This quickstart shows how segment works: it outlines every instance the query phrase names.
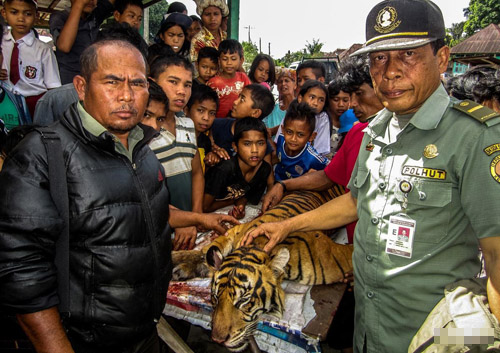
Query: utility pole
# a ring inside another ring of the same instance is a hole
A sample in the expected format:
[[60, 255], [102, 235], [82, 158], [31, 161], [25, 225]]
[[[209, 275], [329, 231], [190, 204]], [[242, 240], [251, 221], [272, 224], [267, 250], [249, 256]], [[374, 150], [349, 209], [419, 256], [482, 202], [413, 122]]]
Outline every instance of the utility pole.
[[261, 44], [261, 39], [259, 36], [259, 53], [262, 53]]
[[268, 42], [268, 55], [271, 56], [271, 44], [272, 43]]
[[251, 43], [251, 29], [255, 29], [255, 27], [251, 27], [251, 25], [247, 25], [249, 26], [246, 26], [243, 28], [248, 29], [248, 42]]

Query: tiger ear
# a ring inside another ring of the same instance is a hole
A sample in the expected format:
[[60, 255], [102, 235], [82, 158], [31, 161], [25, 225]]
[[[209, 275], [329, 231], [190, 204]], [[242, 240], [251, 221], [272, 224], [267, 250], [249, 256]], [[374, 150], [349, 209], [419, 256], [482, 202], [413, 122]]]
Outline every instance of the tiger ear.
[[285, 272], [285, 268], [289, 260], [290, 256], [289, 249], [282, 247], [276, 254], [273, 258], [271, 262], [271, 268], [276, 277], [280, 277]]
[[206, 263], [217, 271], [220, 269], [223, 260], [223, 256], [217, 247], [213, 246], [207, 251], [206, 256]]

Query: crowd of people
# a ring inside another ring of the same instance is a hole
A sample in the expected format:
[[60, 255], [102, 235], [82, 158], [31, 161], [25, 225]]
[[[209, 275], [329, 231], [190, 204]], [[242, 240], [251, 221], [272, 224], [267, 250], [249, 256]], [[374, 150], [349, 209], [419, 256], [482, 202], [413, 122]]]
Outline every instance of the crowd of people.
[[[144, 10], [141, 0], [72, 0], [70, 9], [51, 14], [49, 24], [56, 50], [39, 40], [34, 29], [37, 0], [5, 0], [2, 13], [10, 29], [3, 28], [0, 80], [0, 303], [16, 315], [38, 352], [158, 352], [159, 346], [154, 328], [161, 311], [171, 273], [170, 250], [191, 250], [201, 229], [214, 229], [223, 235], [225, 222], [235, 224], [245, 216], [246, 204], [262, 204], [262, 212], [276, 205], [286, 192], [298, 190], [326, 190], [336, 183], [346, 188], [347, 193], [316, 210], [277, 224], [265, 224], [245, 236], [247, 246], [258, 235], [268, 236], [267, 252], [294, 230], [346, 228], [346, 243], [354, 244], [354, 292], [347, 292], [334, 325], [343, 333], [331, 336], [332, 346], [349, 351], [353, 344], [357, 352], [403, 352], [449, 283], [476, 275], [480, 244], [488, 273], [488, 296], [493, 314], [498, 317], [500, 281], [494, 271], [500, 254], [496, 194], [500, 187], [500, 143], [498, 139], [500, 104], [500, 70], [478, 66], [444, 84], [440, 79], [448, 64], [449, 50], [444, 43], [444, 22], [439, 8], [428, 0], [386, 0], [375, 6], [367, 18], [367, 43], [342, 64], [331, 83], [325, 82], [326, 70], [321, 62], [306, 59], [295, 70], [276, 66], [270, 55], [257, 54], [247, 74], [242, 66], [245, 60], [242, 43], [226, 37], [228, 7], [224, 0], [195, 0], [197, 16], [188, 16], [186, 7], [178, 1], [171, 4], [151, 45], [138, 34]], [[50, 160], [37, 127], [50, 125], [62, 144], [69, 203], [70, 314], [58, 312], [57, 271], [54, 261], [56, 243], [64, 223], [49, 190]], [[228, 216], [211, 213], [229, 205]], [[113, 23], [101, 24], [113, 15]], [[278, 100], [271, 91], [277, 86]], [[429, 21], [414, 20], [426, 15]]]

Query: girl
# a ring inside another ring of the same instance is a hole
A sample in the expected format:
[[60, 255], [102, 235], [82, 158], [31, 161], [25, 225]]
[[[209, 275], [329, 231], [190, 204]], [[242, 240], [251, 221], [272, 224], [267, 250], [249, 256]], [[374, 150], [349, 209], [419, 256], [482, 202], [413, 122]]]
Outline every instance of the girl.
[[221, 41], [225, 40], [227, 37], [227, 33], [222, 28], [222, 21], [223, 17], [227, 17], [229, 14], [228, 6], [224, 0], [194, 0], [197, 6], [196, 10], [202, 21], [203, 26], [200, 32], [194, 36], [191, 42], [191, 49], [190, 51], [191, 61], [196, 62], [197, 60], [199, 50], [204, 47], [213, 47], [217, 49]]
[[252, 83], [258, 83], [270, 89], [275, 82], [275, 65], [273, 59], [269, 55], [263, 54], [258, 54], [253, 61], [248, 75]]
[[186, 15], [179, 13], [171, 13], [163, 20], [157, 36], [157, 40], [170, 47], [177, 54], [186, 58], [189, 55], [190, 43], [186, 40], [187, 36], [187, 29], [191, 26], [192, 22], [191, 18]]

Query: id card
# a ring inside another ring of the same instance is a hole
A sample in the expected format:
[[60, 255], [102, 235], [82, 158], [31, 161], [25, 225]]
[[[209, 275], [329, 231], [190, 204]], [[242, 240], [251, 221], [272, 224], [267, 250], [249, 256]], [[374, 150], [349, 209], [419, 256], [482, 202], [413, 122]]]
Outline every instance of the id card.
[[416, 225], [416, 221], [403, 214], [391, 216], [389, 222], [389, 232], [386, 247], [386, 253], [407, 258], [411, 258], [412, 254], [414, 237]]

